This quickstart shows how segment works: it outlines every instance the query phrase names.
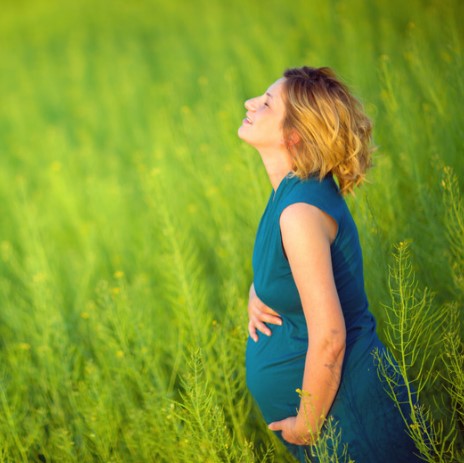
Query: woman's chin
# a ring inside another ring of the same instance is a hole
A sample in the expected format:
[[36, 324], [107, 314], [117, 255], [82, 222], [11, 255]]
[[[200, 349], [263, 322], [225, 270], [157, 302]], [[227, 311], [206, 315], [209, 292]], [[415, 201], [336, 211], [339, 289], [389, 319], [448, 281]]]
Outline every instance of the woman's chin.
[[246, 131], [244, 125], [242, 124], [238, 129], [237, 133], [239, 138], [248, 143], [247, 137], [246, 135]]
[[237, 133], [239, 138], [243, 141], [250, 145], [254, 147], [254, 144], [247, 133], [247, 128], [245, 124], [242, 124], [239, 128]]

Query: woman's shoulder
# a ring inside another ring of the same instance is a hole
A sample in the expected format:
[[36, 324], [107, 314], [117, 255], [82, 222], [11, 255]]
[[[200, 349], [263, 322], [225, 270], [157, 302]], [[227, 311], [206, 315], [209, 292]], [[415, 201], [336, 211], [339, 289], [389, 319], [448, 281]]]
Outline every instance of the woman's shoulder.
[[322, 204], [335, 207], [345, 202], [332, 175], [329, 175], [321, 179], [316, 176], [312, 176], [305, 179], [301, 179], [295, 176], [291, 177], [289, 182], [290, 184], [286, 194], [282, 202], [284, 207], [297, 202], [303, 202], [315, 205]]
[[350, 213], [343, 197], [332, 175], [328, 175], [320, 180], [317, 176], [313, 176], [306, 179], [301, 179], [295, 176], [290, 176], [286, 187], [284, 193], [280, 199], [280, 206], [277, 211], [277, 214], [280, 218], [285, 209], [294, 204], [299, 203], [304, 203], [316, 207], [333, 218], [339, 226], [345, 223], [347, 217]]

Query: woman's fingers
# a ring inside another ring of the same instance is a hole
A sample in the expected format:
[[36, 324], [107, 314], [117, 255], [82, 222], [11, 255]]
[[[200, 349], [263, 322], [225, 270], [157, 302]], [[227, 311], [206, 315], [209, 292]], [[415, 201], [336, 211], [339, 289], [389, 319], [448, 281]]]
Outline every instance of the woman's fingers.
[[256, 295], [252, 286], [250, 290], [250, 297], [248, 305], [249, 321], [248, 330], [251, 338], [256, 342], [258, 341], [258, 331], [268, 336], [271, 336], [272, 332], [266, 324], [266, 323], [276, 325], [282, 325], [282, 320], [278, 313], [263, 303]]
[[279, 317], [279, 314], [275, 311], [261, 302], [260, 304], [255, 304], [255, 307], [261, 312], [266, 314], [275, 316]]
[[268, 328], [262, 323], [258, 321], [254, 320], [250, 320], [248, 325], [248, 329], [250, 337], [256, 342], [258, 341], [258, 335], [257, 330], [266, 335], [266, 336], [270, 336], [272, 334], [269, 328]]
[[260, 321], [267, 323], [278, 325], [282, 325], [282, 320], [280, 316], [276, 315], [270, 315], [262, 313], [260, 315]]
[[262, 322], [258, 320], [254, 319], [253, 322], [256, 329], [267, 336], [271, 336], [272, 333], [270, 329]]
[[270, 329], [262, 322], [254, 317], [252, 317], [249, 322], [248, 329], [249, 327], [249, 332], [252, 339], [256, 341], [258, 340], [258, 336], [256, 330], [257, 330], [266, 335], [267, 336], [271, 336], [272, 333]]
[[298, 445], [308, 445], [310, 441], [309, 437], [306, 436], [308, 430], [298, 431], [296, 427], [296, 417], [290, 417], [280, 421], [273, 422], [268, 425], [268, 428], [273, 431], [281, 431], [282, 438], [286, 441], [293, 444]]
[[270, 312], [266, 312], [264, 311], [260, 308], [255, 307], [251, 307], [250, 312], [250, 318], [254, 318], [259, 321], [262, 322], [279, 325], [282, 325], [282, 320], [280, 316], [275, 312], [270, 309], [268, 309], [272, 311]]
[[256, 329], [253, 322], [250, 320], [249, 322], [248, 329], [250, 337], [256, 342], [258, 341], [258, 336], [256, 332]]

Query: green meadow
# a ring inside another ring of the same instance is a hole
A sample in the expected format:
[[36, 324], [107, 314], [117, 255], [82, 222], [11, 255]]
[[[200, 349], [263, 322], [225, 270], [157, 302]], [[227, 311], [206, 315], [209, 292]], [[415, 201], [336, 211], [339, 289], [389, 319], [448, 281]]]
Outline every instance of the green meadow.
[[[463, 32], [464, 4], [459, 0], [294, 0], [190, 0], [79, 0], [71, 3], [54, 0], [1, 0], [0, 27], [0, 462], [103, 462], [107, 463], [150, 462], [293, 462], [266, 428], [245, 387], [244, 354], [247, 335], [247, 293], [252, 280], [251, 257], [255, 231], [271, 189], [258, 154], [235, 136], [245, 113], [243, 100], [261, 93], [290, 66], [332, 66], [364, 104], [375, 125], [376, 154], [367, 182], [348, 202], [359, 228], [364, 254], [366, 289], [381, 335], [398, 361], [398, 371], [419, 394], [421, 408], [412, 408], [411, 432], [426, 462], [464, 462], [464, 355], [463, 330], [464, 282], [464, 96]], [[321, 443], [320, 462], [341, 461], [328, 458]]]

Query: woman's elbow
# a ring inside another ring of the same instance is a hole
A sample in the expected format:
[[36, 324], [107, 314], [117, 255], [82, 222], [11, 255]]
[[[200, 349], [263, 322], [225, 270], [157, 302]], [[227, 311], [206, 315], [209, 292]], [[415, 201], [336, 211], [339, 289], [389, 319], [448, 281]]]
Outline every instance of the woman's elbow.
[[346, 348], [346, 334], [345, 330], [339, 330], [333, 329], [327, 335], [322, 338], [317, 342], [318, 346], [317, 350], [321, 353], [326, 360], [332, 364], [335, 364], [343, 361], [344, 356]]
[[346, 349], [346, 335], [342, 335], [344, 336], [342, 337], [335, 342], [334, 342], [332, 355], [333, 354], [336, 358], [338, 360], [343, 361]]
[[346, 348], [346, 334], [344, 329], [342, 333], [333, 333], [333, 335], [327, 343], [327, 347], [328, 355], [331, 356], [334, 361], [343, 361], [344, 355]]

